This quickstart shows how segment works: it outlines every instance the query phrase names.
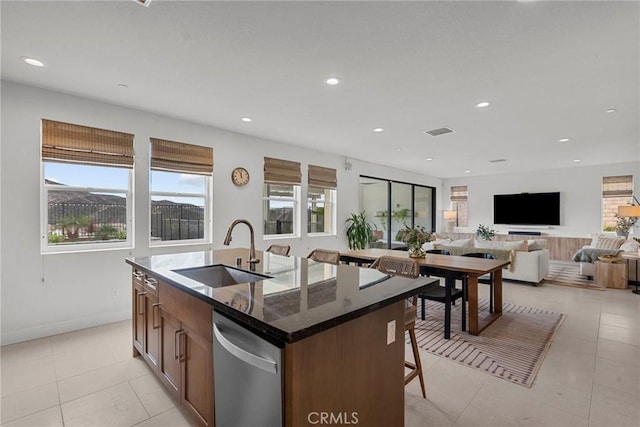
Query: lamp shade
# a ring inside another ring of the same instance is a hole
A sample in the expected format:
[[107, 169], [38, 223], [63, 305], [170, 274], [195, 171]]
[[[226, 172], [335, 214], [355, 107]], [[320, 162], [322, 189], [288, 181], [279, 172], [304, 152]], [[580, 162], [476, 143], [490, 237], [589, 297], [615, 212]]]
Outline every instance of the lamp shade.
[[456, 212], [454, 211], [443, 211], [444, 219], [449, 220], [454, 220], [456, 217]]
[[636, 206], [635, 205], [631, 206], [619, 206], [618, 209], [618, 216], [621, 217], [640, 217], [640, 206]]

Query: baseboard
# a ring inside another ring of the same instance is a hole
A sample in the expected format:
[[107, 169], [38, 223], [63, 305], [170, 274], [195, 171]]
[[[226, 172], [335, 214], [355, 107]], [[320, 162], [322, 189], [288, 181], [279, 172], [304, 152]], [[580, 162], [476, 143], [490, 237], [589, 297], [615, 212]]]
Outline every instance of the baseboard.
[[47, 324], [11, 331], [2, 331], [0, 345], [7, 345], [60, 334], [88, 328], [99, 326], [124, 320], [131, 319], [131, 310], [125, 310], [121, 311], [105, 313], [103, 314]]

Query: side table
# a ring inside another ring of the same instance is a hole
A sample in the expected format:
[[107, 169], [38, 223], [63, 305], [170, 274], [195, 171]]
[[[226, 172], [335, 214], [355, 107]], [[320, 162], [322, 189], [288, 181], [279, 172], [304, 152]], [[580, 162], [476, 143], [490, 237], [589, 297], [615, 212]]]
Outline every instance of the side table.
[[602, 287], [606, 287], [618, 289], [625, 289], [628, 287], [627, 278], [627, 262], [603, 262], [599, 260], [595, 262], [595, 285]]
[[[639, 269], [640, 261], [640, 252], [636, 254], [631, 252], [624, 252], [619, 255], [626, 261], [627, 267], [627, 274], [629, 283], [634, 282], [635, 288], [632, 292], [636, 294], [640, 294], [638, 287], [640, 283], [640, 273]], [[633, 263], [634, 269], [632, 273], [631, 266]], [[631, 280], [633, 276], [635, 280]]]

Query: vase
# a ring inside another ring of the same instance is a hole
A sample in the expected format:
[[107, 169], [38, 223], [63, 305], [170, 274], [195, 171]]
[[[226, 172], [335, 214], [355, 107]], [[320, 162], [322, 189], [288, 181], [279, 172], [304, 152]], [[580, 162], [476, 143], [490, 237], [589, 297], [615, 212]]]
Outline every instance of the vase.
[[629, 232], [618, 231], [616, 232], [617, 236], [628, 238]]
[[409, 257], [412, 258], [423, 258], [427, 255], [426, 254], [425, 250], [420, 246], [416, 246], [418, 247], [410, 247], [408, 251]]

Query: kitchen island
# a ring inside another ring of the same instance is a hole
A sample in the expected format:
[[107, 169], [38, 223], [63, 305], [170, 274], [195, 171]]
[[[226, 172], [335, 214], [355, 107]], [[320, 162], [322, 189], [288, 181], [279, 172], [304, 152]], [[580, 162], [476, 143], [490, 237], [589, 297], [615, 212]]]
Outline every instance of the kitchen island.
[[[255, 272], [249, 272], [246, 262], [249, 253], [248, 249], [225, 249], [212, 251], [130, 258], [126, 261], [133, 266], [133, 356], [141, 355], [185, 409], [199, 424], [211, 426], [218, 420], [218, 425], [248, 425], [260, 419], [265, 426], [264, 409], [277, 412], [280, 420], [267, 425], [303, 426], [332, 421], [334, 425], [400, 426], [404, 425], [404, 299], [417, 293], [434, 280], [429, 278], [409, 279], [388, 276], [375, 270], [346, 265], [319, 263], [306, 259], [259, 252]], [[233, 340], [233, 327], [237, 326], [277, 350], [278, 354], [265, 353], [255, 355], [242, 350], [244, 337]], [[258, 365], [265, 371], [255, 376], [222, 366], [224, 348]], [[277, 391], [258, 392], [268, 380], [266, 375], [276, 375]], [[242, 259], [240, 269], [235, 268], [238, 258]], [[231, 391], [237, 386], [244, 392]], [[223, 337], [229, 332], [230, 341]]]

